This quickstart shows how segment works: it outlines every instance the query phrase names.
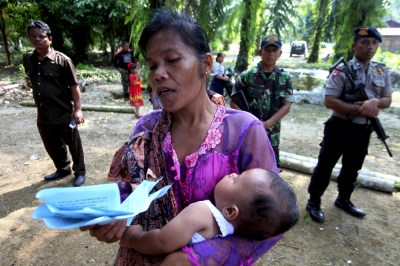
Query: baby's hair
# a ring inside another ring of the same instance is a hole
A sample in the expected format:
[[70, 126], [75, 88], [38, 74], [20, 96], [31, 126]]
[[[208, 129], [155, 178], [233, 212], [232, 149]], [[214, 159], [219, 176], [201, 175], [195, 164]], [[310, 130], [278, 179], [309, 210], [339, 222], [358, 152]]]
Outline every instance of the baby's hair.
[[239, 207], [239, 215], [235, 229], [235, 233], [254, 240], [262, 240], [279, 235], [287, 231], [297, 223], [299, 218], [299, 209], [295, 193], [289, 185], [275, 173], [266, 171], [264, 176], [269, 179], [270, 179], [269, 186], [259, 187], [254, 193], [254, 195], [250, 202], [244, 202]]

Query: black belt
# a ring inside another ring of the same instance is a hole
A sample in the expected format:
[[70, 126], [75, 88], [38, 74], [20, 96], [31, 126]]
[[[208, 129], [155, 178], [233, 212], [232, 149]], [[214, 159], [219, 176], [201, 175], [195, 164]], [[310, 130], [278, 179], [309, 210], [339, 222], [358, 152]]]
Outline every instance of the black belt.
[[371, 125], [367, 123], [363, 124], [357, 124], [352, 122], [352, 121], [335, 116], [331, 116], [330, 119], [332, 122], [338, 125], [343, 126], [360, 129], [365, 129], [367, 130], [371, 128]]

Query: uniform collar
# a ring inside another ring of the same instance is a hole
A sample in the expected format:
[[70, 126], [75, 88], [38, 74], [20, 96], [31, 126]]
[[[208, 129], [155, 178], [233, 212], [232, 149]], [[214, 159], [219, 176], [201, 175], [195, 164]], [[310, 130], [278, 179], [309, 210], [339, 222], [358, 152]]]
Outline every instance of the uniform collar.
[[[55, 59], [55, 52], [53, 48], [52, 47], [50, 51], [43, 59], [47, 57], [51, 60], [54, 61]], [[33, 56], [34, 54], [36, 58], [38, 58], [38, 54], [35, 49], [33, 53], [32, 54]]]
[[[263, 71], [261, 66], [262, 62], [259, 62], [257, 65], [256, 75], [257, 74], [262, 74], [265, 72]], [[276, 73], [277, 71], [277, 69], [276, 64], [272, 72], [270, 73]]]
[[[354, 55], [351, 61], [353, 66], [355, 70], [361, 68], [367, 68], [357, 60], [355, 56]], [[376, 63], [371, 60], [369, 66], [366, 67], [372, 66], [376, 66]]]

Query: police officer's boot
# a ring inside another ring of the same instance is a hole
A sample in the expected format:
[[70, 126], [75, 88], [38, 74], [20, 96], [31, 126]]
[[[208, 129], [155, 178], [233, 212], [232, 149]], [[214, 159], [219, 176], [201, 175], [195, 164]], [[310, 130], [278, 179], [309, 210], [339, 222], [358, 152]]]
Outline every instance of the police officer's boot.
[[306, 209], [309, 213], [309, 214], [313, 221], [321, 223], [324, 222], [324, 215], [322, 212], [320, 205], [320, 200], [313, 200], [309, 199], [307, 205], [306, 204]]
[[348, 196], [347, 198], [342, 197], [339, 195], [335, 201], [334, 205], [339, 208], [343, 210], [351, 215], [360, 218], [362, 218], [366, 215], [365, 212], [353, 205]]

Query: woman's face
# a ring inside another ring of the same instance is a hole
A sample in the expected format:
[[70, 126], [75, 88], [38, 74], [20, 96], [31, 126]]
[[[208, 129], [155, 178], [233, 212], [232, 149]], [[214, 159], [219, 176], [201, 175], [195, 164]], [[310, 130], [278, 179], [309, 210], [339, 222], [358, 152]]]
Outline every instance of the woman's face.
[[[201, 75], [206, 71], [210, 72], [213, 62], [205, 63], [200, 63], [193, 50], [185, 44], [179, 34], [170, 30], [165, 30], [154, 34], [149, 40], [146, 46], [146, 63], [150, 70], [148, 77], [150, 84], [162, 103], [164, 109], [168, 112], [178, 111], [182, 109], [193, 102], [200, 94], [205, 92], [205, 76]], [[211, 61], [208, 58], [205, 62]]]

